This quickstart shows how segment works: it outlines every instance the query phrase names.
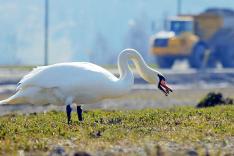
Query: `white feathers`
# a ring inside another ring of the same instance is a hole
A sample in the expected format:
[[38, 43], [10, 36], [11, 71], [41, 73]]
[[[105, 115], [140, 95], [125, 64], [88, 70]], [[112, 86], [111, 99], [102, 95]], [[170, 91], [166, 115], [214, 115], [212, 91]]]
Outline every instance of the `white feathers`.
[[21, 88], [21, 84], [23, 83], [32, 77], [39, 72], [45, 68], [47, 67], [44, 66], [38, 66], [40, 67], [33, 68], [33, 70], [28, 74], [23, 77], [18, 84], [16, 90], [17, 91]]

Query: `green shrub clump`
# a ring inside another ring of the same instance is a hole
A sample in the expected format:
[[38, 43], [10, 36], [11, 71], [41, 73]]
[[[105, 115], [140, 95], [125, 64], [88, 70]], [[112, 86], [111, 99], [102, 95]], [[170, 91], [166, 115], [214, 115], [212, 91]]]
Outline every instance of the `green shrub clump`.
[[224, 98], [222, 94], [223, 93], [219, 93], [211, 92], [207, 94], [197, 105], [198, 108], [206, 107], [210, 107], [218, 105], [228, 105], [233, 104], [233, 99], [229, 98]]

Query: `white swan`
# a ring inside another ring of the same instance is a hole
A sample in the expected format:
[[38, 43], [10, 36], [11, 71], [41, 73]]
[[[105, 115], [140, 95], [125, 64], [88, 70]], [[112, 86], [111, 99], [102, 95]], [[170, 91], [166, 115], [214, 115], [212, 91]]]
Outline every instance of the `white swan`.
[[140, 54], [136, 50], [130, 49], [125, 49], [120, 54], [118, 58], [118, 66], [120, 73], [120, 77], [118, 78], [105, 69], [92, 63], [84, 62], [61, 63], [52, 65], [39, 67], [35, 69], [30, 73], [22, 78], [18, 85], [16, 94], [3, 101], [0, 101], [0, 104], [20, 104], [24, 103], [37, 104], [46, 104], [50, 103], [60, 105], [66, 105], [68, 124], [71, 120], [71, 109], [70, 105], [73, 103], [77, 104], [78, 119], [82, 121], [82, 110], [80, 106], [82, 104], [93, 103], [106, 98], [112, 98], [124, 95], [130, 91], [134, 83], [134, 79], [132, 71], [130, 69], [128, 62], [132, 60], [138, 72], [142, 78], [150, 83], [154, 84], [158, 83], [158, 88], [167, 95], [172, 90], [166, 85], [164, 76], [159, 72], [149, 67], [144, 61]]

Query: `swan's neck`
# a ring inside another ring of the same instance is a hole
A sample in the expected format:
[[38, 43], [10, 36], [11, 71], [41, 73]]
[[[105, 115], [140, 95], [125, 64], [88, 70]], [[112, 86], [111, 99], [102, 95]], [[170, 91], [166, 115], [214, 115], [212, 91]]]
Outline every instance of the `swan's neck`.
[[120, 75], [119, 80], [120, 86], [124, 85], [122, 86], [129, 89], [130, 89], [134, 83], [134, 78], [133, 73], [130, 68], [129, 65], [130, 58], [129, 57], [127, 54], [128, 53], [122, 53], [119, 55], [118, 62], [118, 67]]
[[156, 76], [153, 69], [150, 68], [145, 62], [140, 54], [136, 51], [132, 49], [127, 49], [120, 53], [118, 60], [118, 66], [120, 74], [119, 83], [125, 87], [126, 88], [131, 89], [134, 83], [134, 77], [132, 72], [129, 66], [129, 61], [133, 61], [137, 71], [142, 78], [147, 81], [151, 83], [156, 83], [154, 75]]

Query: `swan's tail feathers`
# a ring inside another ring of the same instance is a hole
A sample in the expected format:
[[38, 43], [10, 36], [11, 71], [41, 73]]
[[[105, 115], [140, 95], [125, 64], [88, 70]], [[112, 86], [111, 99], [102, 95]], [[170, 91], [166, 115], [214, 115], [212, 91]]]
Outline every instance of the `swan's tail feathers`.
[[7, 98], [6, 100], [4, 100], [0, 101], [0, 105], [7, 105], [9, 101]]
[[24, 98], [19, 95], [21, 94], [17, 93], [7, 99], [0, 101], [0, 105], [17, 104], [21, 104], [24, 103]]

